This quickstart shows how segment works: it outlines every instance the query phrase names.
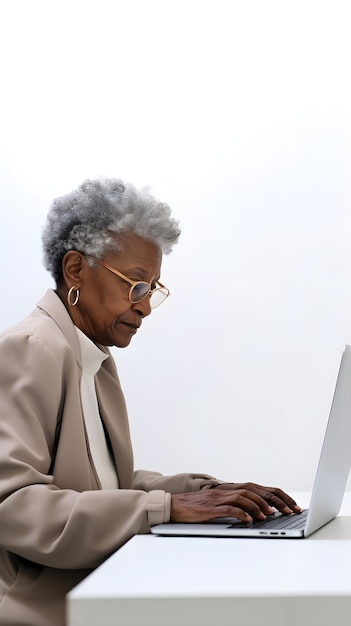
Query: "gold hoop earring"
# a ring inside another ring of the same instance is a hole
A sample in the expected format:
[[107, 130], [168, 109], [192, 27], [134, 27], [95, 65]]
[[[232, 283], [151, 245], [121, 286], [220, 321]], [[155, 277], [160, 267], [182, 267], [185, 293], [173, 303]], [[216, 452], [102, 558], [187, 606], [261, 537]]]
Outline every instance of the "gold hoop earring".
[[[79, 289], [75, 286], [72, 286], [69, 290], [67, 296], [67, 301], [69, 306], [76, 306], [78, 302], [80, 293]], [[72, 296], [72, 295], [74, 291], [76, 292], [75, 295], [74, 301], [71, 300]]]

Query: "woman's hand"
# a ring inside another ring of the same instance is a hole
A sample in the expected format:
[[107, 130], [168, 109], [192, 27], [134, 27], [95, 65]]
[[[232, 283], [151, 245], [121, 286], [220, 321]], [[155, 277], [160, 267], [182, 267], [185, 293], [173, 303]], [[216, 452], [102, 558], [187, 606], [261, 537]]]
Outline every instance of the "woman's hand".
[[302, 510], [291, 497], [280, 489], [258, 485], [254, 483], [223, 483], [211, 489], [204, 489], [199, 491], [172, 495], [171, 508], [171, 522], [202, 522], [221, 517], [234, 517], [248, 523], [254, 520], [262, 520], [274, 512], [274, 508], [285, 514], [297, 513]]

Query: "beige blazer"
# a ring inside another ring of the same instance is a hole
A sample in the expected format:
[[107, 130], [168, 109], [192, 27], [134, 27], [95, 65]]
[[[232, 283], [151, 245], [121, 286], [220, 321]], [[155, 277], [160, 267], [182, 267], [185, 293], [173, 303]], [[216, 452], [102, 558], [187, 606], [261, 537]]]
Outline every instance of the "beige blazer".
[[77, 335], [68, 312], [53, 290], [49, 290], [30, 316], [0, 336], [0, 625], [5, 626], [64, 626], [64, 595], [92, 570], [136, 533], [148, 533], [151, 525], [169, 521], [171, 493], [196, 490], [216, 480], [207, 475], [183, 474], [169, 477], [153, 472], [142, 471], [134, 472], [133, 459], [126, 406], [113, 359], [107, 348], [103, 348], [109, 355], [95, 378], [101, 416], [107, 433], [116, 467], [120, 490], [102, 490], [91, 457], [85, 429], [80, 396], [81, 358]]

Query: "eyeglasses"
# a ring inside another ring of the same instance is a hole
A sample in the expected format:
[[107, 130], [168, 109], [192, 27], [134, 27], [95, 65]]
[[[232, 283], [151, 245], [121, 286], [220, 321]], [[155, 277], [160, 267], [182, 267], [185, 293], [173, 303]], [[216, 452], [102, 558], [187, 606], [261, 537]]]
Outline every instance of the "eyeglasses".
[[129, 292], [129, 301], [134, 304], [139, 302], [148, 296], [150, 297], [150, 305], [152, 309], [156, 308], [162, 304], [170, 294], [170, 290], [157, 280], [158, 287], [152, 288], [150, 283], [143, 281], [133, 281], [123, 274], [114, 268], [100, 260], [90, 255], [86, 255], [97, 263], [127, 282], [131, 285]]

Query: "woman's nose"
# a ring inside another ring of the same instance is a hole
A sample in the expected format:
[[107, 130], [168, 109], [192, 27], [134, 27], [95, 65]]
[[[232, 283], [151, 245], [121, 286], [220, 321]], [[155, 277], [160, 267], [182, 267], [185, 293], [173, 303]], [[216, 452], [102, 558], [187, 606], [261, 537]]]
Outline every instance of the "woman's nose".
[[150, 296], [148, 295], [140, 301], [136, 303], [133, 303], [132, 308], [134, 310], [138, 311], [142, 317], [147, 317], [145, 316], [151, 315], [150, 314], [152, 310], [150, 300]]

